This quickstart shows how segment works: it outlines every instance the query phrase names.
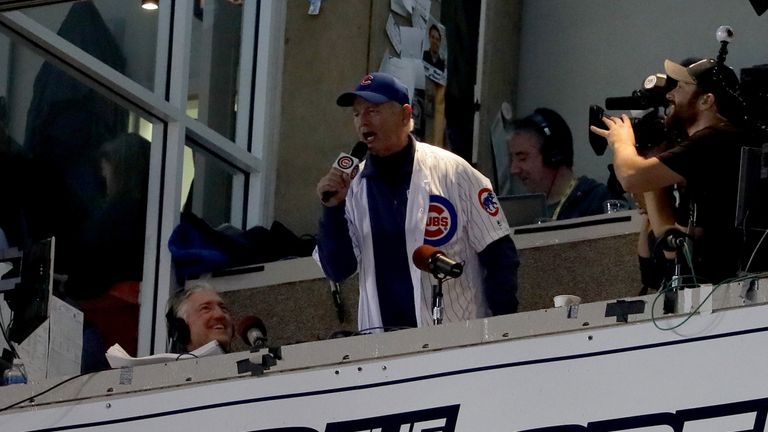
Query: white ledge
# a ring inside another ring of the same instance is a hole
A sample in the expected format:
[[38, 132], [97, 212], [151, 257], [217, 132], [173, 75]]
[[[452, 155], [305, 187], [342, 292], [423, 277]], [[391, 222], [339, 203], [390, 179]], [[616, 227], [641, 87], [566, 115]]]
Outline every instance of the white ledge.
[[221, 291], [229, 291], [261, 287], [310, 280], [325, 278], [321, 268], [312, 257], [297, 258], [237, 268], [229, 269], [221, 274], [215, 273], [205, 276], [214, 279], [216, 288]]
[[[512, 236], [518, 249], [524, 249], [636, 233], [640, 231], [642, 218], [636, 210], [579, 218], [551, 222], [544, 224], [522, 226], [512, 228]], [[214, 279], [217, 288], [222, 291], [229, 291], [262, 287], [325, 278], [321, 268], [312, 257], [303, 257], [231, 269], [204, 276]]]
[[512, 228], [512, 237], [518, 249], [522, 249], [560, 244], [608, 237], [638, 233], [642, 226], [642, 218], [637, 210], [630, 210], [615, 213], [577, 218], [532, 225], [520, 226]]

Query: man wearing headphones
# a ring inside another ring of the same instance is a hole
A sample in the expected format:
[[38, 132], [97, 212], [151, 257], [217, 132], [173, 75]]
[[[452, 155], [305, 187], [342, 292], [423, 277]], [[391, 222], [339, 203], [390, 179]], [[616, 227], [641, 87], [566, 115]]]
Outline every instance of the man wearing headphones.
[[170, 352], [181, 353], [192, 352], [213, 340], [217, 341], [224, 352], [229, 352], [234, 334], [234, 326], [232, 317], [226, 304], [214, 287], [204, 281], [195, 281], [190, 283], [183, 289], [178, 291], [169, 299], [166, 317], [169, 337], [171, 344]]
[[603, 203], [607, 200], [622, 197], [612, 197], [606, 186], [586, 176], [576, 177], [572, 169], [573, 163], [573, 144], [571, 131], [564, 119], [556, 111], [546, 108], [537, 108], [533, 113], [512, 123], [512, 132], [508, 141], [510, 168], [510, 174], [519, 178], [530, 193], [542, 193], [546, 196], [547, 208], [546, 217], [555, 220], [560, 220], [603, 213]]

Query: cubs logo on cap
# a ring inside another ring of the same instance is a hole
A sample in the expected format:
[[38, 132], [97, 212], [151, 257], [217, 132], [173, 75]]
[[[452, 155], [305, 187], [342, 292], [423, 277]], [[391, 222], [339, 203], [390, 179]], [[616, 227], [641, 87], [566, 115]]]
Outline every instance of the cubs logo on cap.
[[483, 209], [487, 212], [490, 216], [495, 217], [499, 214], [500, 206], [495, 194], [490, 188], [482, 188], [478, 193], [478, 200]]
[[370, 75], [366, 75], [361, 81], [360, 84], [361, 86], [366, 85], [370, 85], [373, 81], [373, 76], [369, 74]]
[[458, 225], [458, 219], [455, 207], [449, 200], [442, 196], [436, 195], [430, 195], [429, 202], [430, 200], [424, 236], [424, 244], [430, 245], [435, 247], [442, 246], [452, 240], [456, 233]]

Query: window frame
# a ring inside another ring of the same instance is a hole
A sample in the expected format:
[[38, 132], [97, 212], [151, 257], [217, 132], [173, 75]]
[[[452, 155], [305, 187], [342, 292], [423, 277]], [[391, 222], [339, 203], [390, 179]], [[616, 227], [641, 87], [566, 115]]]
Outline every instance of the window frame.
[[282, 67], [282, 42], [285, 25], [286, 6], [283, 1], [263, 0], [243, 2], [238, 92], [240, 101], [237, 113], [235, 142], [230, 141], [204, 124], [186, 115], [193, 1], [161, 0], [159, 8], [154, 91], [147, 89], [89, 55], [24, 14], [17, 9], [71, 1], [25, 0], [0, 5], [0, 30], [15, 43], [21, 43], [112, 101], [151, 120], [153, 126], [145, 240], [145, 255], [142, 286], [140, 297], [139, 355], [166, 351], [165, 304], [176, 283], [173, 275], [168, 240], [179, 221], [184, 145], [193, 142], [203, 151], [230, 166], [234, 171], [231, 222], [244, 228], [268, 224], [273, 219]]

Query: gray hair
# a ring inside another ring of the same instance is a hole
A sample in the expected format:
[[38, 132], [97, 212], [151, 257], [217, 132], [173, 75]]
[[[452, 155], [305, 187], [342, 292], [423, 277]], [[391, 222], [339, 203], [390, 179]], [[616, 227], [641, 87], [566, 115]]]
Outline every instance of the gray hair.
[[[393, 109], [398, 109], [402, 110], [405, 108], [400, 103], [393, 101], [388, 102], [388, 104], [392, 104], [391, 105]], [[409, 122], [408, 127], [408, 131], [411, 132], [414, 130], [415, 126], [415, 122], [413, 118], [412, 113]]]
[[193, 280], [195, 281], [188, 282], [183, 289], [176, 291], [168, 301], [168, 312], [174, 316], [182, 319], [187, 322], [188, 312], [188, 301], [192, 294], [199, 292], [212, 292], [218, 294], [218, 290], [209, 283], [202, 280]]

